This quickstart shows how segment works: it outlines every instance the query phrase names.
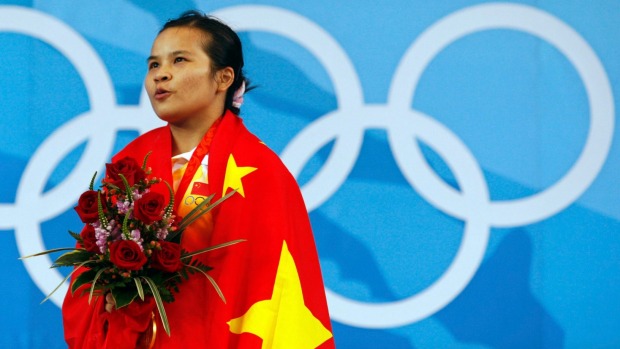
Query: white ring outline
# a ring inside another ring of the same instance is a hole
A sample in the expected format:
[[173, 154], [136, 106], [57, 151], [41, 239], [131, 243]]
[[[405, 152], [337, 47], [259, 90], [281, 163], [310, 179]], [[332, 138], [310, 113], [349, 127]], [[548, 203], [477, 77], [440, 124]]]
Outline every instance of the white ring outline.
[[[60, 52], [75, 68], [82, 79], [88, 95], [91, 110], [66, 122], [42, 142], [30, 159], [19, 182], [14, 205], [0, 204], [0, 214], [4, 217], [1, 228], [13, 228], [19, 253], [24, 256], [45, 250], [41, 232], [41, 222], [54, 217], [68, 209], [75, 200], [87, 187], [87, 179], [106, 161], [106, 157], [111, 153], [115, 138], [113, 133], [124, 127], [138, 130], [143, 132], [157, 125], [157, 121], [145, 111], [143, 98], [139, 107], [115, 107], [115, 95], [112, 83], [103, 63], [93, 48], [73, 29], [52, 16], [32, 9], [16, 6], [0, 6], [0, 32], [11, 32], [29, 36], [44, 42]], [[34, 282], [43, 293], [48, 294], [65, 278], [57, 270], [48, 268], [53, 263], [48, 255], [24, 260], [24, 265]], [[86, 147], [76, 167], [72, 172], [53, 188], [43, 193], [46, 182], [58, 163], [83, 141], [87, 141]], [[50, 298], [57, 306], [61, 305], [68, 287], [67, 282]], [[79, 182], [84, 182], [84, 187], [76, 186]]]
[[[573, 202], [586, 190], [597, 175], [607, 156], [613, 131], [613, 101], [607, 78], [602, 65], [588, 44], [571, 28], [551, 15], [532, 7], [512, 4], [487, 4], [467, 8], [449, 15], [426, 30], [405, 54], [395, 73], [387, 104], [395, 108], [395, 115], [408, 113], [409, 105], [399, 105], [398, 101], [407, 101], [406, 95], [413, 97], [417, 83], [427, 64], [446, 46], [455, 40], [474, 32], [497, 28], [504, 28], [527, 32], [555, 45], [574, 65], [585, 84], [591, 106], [592, 123], [584, 151], [570, 172], [553, 187], [529, 199], [513, 200], [522, 203], [508, 211], [492, 210], [509, 202], [492, 203], [485, 199], [476, 207], [493, 221], [482, 223], [483, 232], [491, 222], [496, 226], [511, 226], [536, 222], [558, 212]], [[430, 287], [418, 294], [397, 302], [369, 303], [355, 301], [326, 290], [333, 317], [337, 320], [353, 326], [374, 328], [396, 327], [420, 320], [443, 308], [464, 288], [474, 274], [470, 272], [468, 280], [454, 289], [457, 293], [441, 292], [438, 287], [451, 273], [457, 264], [455, 259], [447, 271]], [[404, 152], [414, 156], [418, 165], [417, 169], [425, 171], [417, 180], [406, 160], [412, 160], [403, 155], [402, 148], [393, 145], [410, 143], [402, 129], [394, 128], [389, 130], [390, 143], [398, 164], [408, 181], [432, 205], [466, 221], [474, 211], [463, 195], [447, 185], [428, 165], [415, 147], [407, 146]], [[336, 129], [353, 131], [340, 131], [340, 135], [361, 134], [359, 119], [337, 120], [333, 112], [316, 121], [305, 129], [287, 146], [281, 157], [288, 163], [295, 161], [289, 169], [297, 176], [312, 154], [299, 155], [292, 150], [301, 143], [308, 147], [309, 142], [304, 143], [303, 138], [318, 140], [319, 147], [309, 148], [316, 151], [330, 140]], [[313, 179], [302, 188], [310, 211], [324, 202], [346, 179], [336, 175], [349, 174], [355, 160], [336, 164], [328, 160], [318, 173], [323, 178], [332, 178], [331, 184]], [[537, 209], [545, 200], [558, 199], [558, 188], [562, 189], [572, 180], [583, 178], [583, 164], [588, 157], [594, 157], [594, 170], [571, 196], [563, 195], [567, 200], [542, 211]], [[595, 86], [587, 73], [592, 72], [585, 63], [594, 63], [593, 80], [603, 82], [602, 97], [597, 100], [591, 90]], [[444, 304], [421, 302], [433, 289], [443, 297]], [[571, 57], [571, 40], [575, 40], [579, 53], [586, 52], [586, 58]], [[483, 257], [479, 254], [472, 259], [464, 261], [477, 269]], [[407, 72], [413, 66], [415, 72], [410, 89], [401, 88], [411, 76]], [[520, 219], [511, 219], [507, 213], [520, 208]], [[470, 151], [462, 144], [464, 157], [474, 159]], [[565, 40], [555, 40], [555, 32], [567, 34]], [[522, 218], [528, 211], [535, 214], [529, 220]], [[421, 118], [414, 116], [409, 121], [420, 124]], [[336, 177], [328, 171], [329, 166], [335, 166]], [[592, 135], [600, 135], [603, 142], [596, 142]], [[349, 148], [352, 153], [359, 154], [359, 148]], [[596, 117], [601, 109], [603, 121]], [[419, 52], [423, 59], [414, 61]], [[534, 206], [534, 210], [527, 210], [527, 204]], [[522, 21], [529, 16], [535, 21]], [[319, 193], [320, 198], [314, 199], [314, 193]], [[603, 107], [597, 110], [598, 103], [602, 103]], [[454, 137], [452, 143], [461, 143]], [[330, 188], [321, 194], [321, 189]], [[318, 190], [308, 191], [315, 186]], [[553, 30], [548, 31], [548, 24]], [[341, 128], [336, 125], [347, 125]]]
[[[614, 129], [614, 101], [610, 83], [602, 64], [588, 43], [572, 28], [552, 15], [530, 6], [513, 4], [484, 4], [466, 8], [448, 15], [431, 26], [413, 43], [403, 57], [394, 75], [388, 103], [407, 110], [413, 102], [416, 87], [424, 71], [437, 54], [454, 41], [477, 32], [493, 29], [512, 29], [530, 34], [551, 44], [563, 54], [575, 68], [584, 84], [590, 106], [591, 123], [586, 142], [580, 155], [569, 171], [553, 185], [545, 190], [529, 197], [512, 200], [499, 201], [490, 203], [491, 224], [496, 227], [510, 227], [526, 225], [545, 219], [557, 213], [575, 201], [591, 184], [597, 176], [606, 160], [612, 141]], [[420, 193], [425, 199], [442, 207], [451, 214], [462, 218], [459, 208], [459, 194], [439, 179], [426, 187], [420, 187]], [[403, 173], [410, 183], [415, 182], [413, 171]], [[433, 197], [438, 192], [447, 194]]]
[[[294, 176], [298, 176], [304, 165], [315, 152], [332, 139], [336, 138], [336, 143], [326, 163], [315, 177], [303, 186], [302, 190], [309, 211], [319, 206], [332, 195], [346, 179], [357, 159], [363, 138], [363, 130], [371, 126], [385, 127], [391, 132], [407, 129], [412, 135], [411, 123], [399, 123], [398, 119], [390, 118], [378, 119], [364, 116], [365, 112], [376, 108], [378, 115], [392, 115], [399, 110], [392, 110], [388, 107], [350, 105], [344, 101], [336, 111], [323, 116], [301, 131], [280, 155]], [[326, 292], [332, 316], [335, 320], [354, 326], [378, 328], [399, 326], [405, 323], [425, 318], [440, 309], [460, 293], [477, 270], [486, 250], [489, 228], [482, 215], [478, 215], [466, 224], [462, 243], [454, 260], [443, 275], [424, 291], [404, 301], [371, 304], [355, 301], [339, 295], [327, 288]], [[341, 48], [321, 35], [308, 20], [300, 20], [298, 14], [262, 6], [244, 6], [214, 13], [229, 23], [243, 22], [243, 26], [236, 26], [235, 30], [262, 30], [278, 33], [299, 43], [323, 62], [320, 42], [328, 42], [332, 51]], [[468, 167], [475, 175], [469, 177], [478, 179], [466, 193], [477, 191], [478, 195], [468, 194], [470, 207], [487, 207], [488, 193], [482, 174], [471, 155], [452, 159], [452, 163], [462, 162], [464, 158], [471, 160]], [[444, 144], [458, 144], [463, 153], [469, 153], [462, 143], [446, 129], [431, 119], [419, 117], [418, 123], [434, 130], [433, 135], [441, 134], [452, 142], [446, 143], [429, 135], [428, 141]], [[352, 65], [344, 53], [341, 53], [340, 69], [325, 69], [337, 87], [339, 79], [337, 73], [353, 71]], [[299, 42], [300, 37], [292, 35], [296, 30], [285, 31], [282, 22], [296, 29], [303, 28], [303, 32], [314, 33], [305, 40], [317, 40], [308, 42]], [[389, 319], [383, 320], [383, 324], [367, 324], [367, 316], [374, 316], [378, 313], [390, 314]], [[404, 303], [413, 305], [416, 310], [413, 316], [398, 310]], [[476, 197], [483, 201], [478, 205], [470, 204]], [[352, 83], [353, 89], [358, 90], [359, 82], [355, 79]], [[270, 18], [271, 22], [257, 21], [256, 18]], [[342, 145], [341, 138], [344, 134], [346, 141]], [[295, 147], [303, 150], [295, 152]], [[315, 146], [309, 146], [312, 141]]]
[[[324, 166], [302, 189], [307, 207], [317, 207], [334, 193], [343, 182], [355, 163], [358, 154], [350, 150], [360, 149], [363, 141], [363, 130], [353, 127], [359, 123], [353, 120], [347, 125], [347, 119], [355, 119], [355, 110], [359, 110], [363, 105], [363, 95], [360, 81], [351, 61], [344, 50], [324, 29], [308, 19], [294, 12], [275, 7], [259, 5], [240, 5], [214, 11], [213, 15], [226, 21], [237, 31], [263, 31], [282, 36], [296, 42], [313, 54], [325, 69], [333, 84], [338, 103], [337, 110], [346, 110], [351, 117], [330, 120], [324, 122], [335, 122], [347, 127], [339, 128], [342, 136], [337, 138], [326, 162], [328, 166]], [[280, 156], [292, 173], [300, 172], [308, 159], [289, 155], [288, 151], [291, 147], [290, 143]], [[314, 124], [301, 131], [298, 138], [318, 129]], [[330, 175], [325, 168], [335, 168], [338, 172], [337, 176]], [[333, 178], [342, 178], [342, 182], [333, 181]], [[320, 118], [321, 120], [330, 118], [329, 114]], [[315, 134], [315, 136], [323, 138], [324, 134]]]
[[[581, 164], [581, 163], [586, 161], [583, 159], [587, 157], [583, 154], [589, 154], [594, 152], [596, 156], [595, 150], [601, 150], [602, 148], [602, 155], [598, 157], [599, 161], [598, 160], [599, 165], [596, 171], [594, 171], [594, 175], [592, 175], [590, 180], [576, 196], [575, 199], [589, 186], [591, 182], [596, 176], [606, 157], [609, 146], [603, 142], [603, 144], [599, 143], [597, 147], [591, 146], [587, 143], [584, 151], [575, 165], [572, 169], [570, 173], [572, 173], [573, 169], [578, 168], [577, 164]], [[589, 137], [596, 133], [594, 132], [601, 128], [599, 119], [594, 120], [595, 112], [599, 110], [596, 108], [597, 104], [595, 103], [597, 100], [593, 98], [592, 94], [589, 93], [588, 95], [591, 103], [591, 114], [593, 115], [592, 126], [590, 129], [590, 131], [588, 139], [592, 139]], [[528, 7], [519, 5], [496, 5], [490, 4], [492, 5], [484, 5], [478, 6], [476, 10], [484, 10], [485, 7], [490, 7], [495, 6], [506, 7], [515, 6], [515, 7], [528, 10]], [[603, 74], [599, 74], [599, 78], [603, 77], [601, 81], [606, 82], [606, 86], [610, 86], [603, 69], [598, 59], [595, 54], [591, 55], [596, 59], [596, 62], [599, 62], [598, 66], [602, 69], [598, 72]], [[610, 102], [607, 107], [611, 106], [611, 108], [607, 108], [607, 111], [611, 110], [612, 114], [611, 125], [613, 126], [613, 101], [611, 98], [607, 98], [610, 94], [607, 96], [603, 96], [602, 100]], [[534, 11], [542, 14], [552, 19], [556, 18], [549, 16], [542, 12], [535, 9], [529, 9], [530, 11]], [[445, 18], [456, 18], [458, 13], [455, 13]], [[549, 215], [553, 214], [560, 210], [565, 206], [555, 209], [555, 211], [550, 213]], [[589, 46], [584, 42], [585, 46], [588, 52], [592, 52]], [[461, 11], [464, 12], [473, 9], [477, 7], [473, 7]], [[609, 142], [610, 144], [611, 135], [613, 131], [609, 131]], [[504, 223], [508, 226], [517, 224], [515, 223]], [[582, 71], [578, 70], [582, 79], [583, 79]], [[610, 88], [605, 91], [605, 85], [602, 92], [610, 91]], [[586, 81], [586, 89], [589, 85]], [[399, 74], [396, 74], [395, 77], [398, 78]], [[561, 183], [558, 183], [554, 188], [558, 186]], [[543, 218], [538, 218], [538, 220], [545, 218], [546, 217], [541, 217]], [[499, 214], [501, 214], [501, 210], [498, 210]], [[603, 108], [603, 113], [605, 112], [605, 108]], [[596, 166], [597, 162], [598, 161], [594, 161]], [[392, 87], [391, 91], [393, 92], [394, 90]], [[389, 96], [392, 97], [392, 92]], [[578, 34], [575, 35], [580, 38]], [[566, 205], [571, 204], [570, 203], [564, 204]], [[426, 34], [430, 29], [425, 32]], [[558, 21], [562, 25], [564, 24]], [[402, 61], [405, 61], [404, 57]], [[609, 121], [607, 125], [609, 127]], [[590, 152], [586, 152], [587, 149]], [[501, 223], [495, 223], [500, 225]], [[571, 61], [574, 65], [576, 64]], [[570, 176], [567, 175], [565, 178]], [[419, 39], [416, 43], [420, 41]], [[598, 123], [594, 121], [599, 121]], [[589, 150], [593, 148], [594, 150]], [[5, 207], [0, 207], [1, 209]], [[613, 130], [613, 127], [610, 129]], [[590, 91], [588, 88], [588, 92]], [[411, 52], [412, 50], [408, 51]]]
[[[444, 273], [429, 286], [417, 294], [398, 301], [378, 303], [370, 303], [352, 300], [326, 288], [330, 309], [333, 319], [351, 326], [366, 328], [386, 328], [397, 327], [421, 320], [435, 313], [453, 300], [467, 285], [478, 269], [484, 257], [489, 237], [490, 227], [486, 214], [489, 197], [488, 189], [482, 172], [474, 158], [465, 145], [447, 128], [433, 119], [418, 112], [409, 110], [409, 117], [385, 117], [379, 118], [366, 116], [361, 119], [366, 128], [385, 128], [388, 132], [388, 137], [393, 138], [396, 133], [418, 138], [440, 154], [449, 154], [444, 160], [451, 170], [463, 193], [461, 201], [468, 210], [462, 241], [453, 260]], [[418, 148], [416, 152], [405, 154], [405, 158], [396, 158], [400, 168], [404, 163], [411, 167], [428, 166]], [[395, 115], [400, 111], [391, 106], [366, 106], [373, 115]], [[399, 146], [397, 142], [390, 140], [392, 151]], [[415, 183], [424, 185], [424, 179]], [[403, 151], [394, 156], [403, 156]]]
[[[48, 174], [52, 172], [62, 158], [79, 144], [67, 142], [75, 132], [95, 120], [87, 113], [68, 122], [71, 126], [55, 132], [56, 137], [47, 138], [30, 159], [21, 178], [16, 194], [15, 206], [11, 212], [7, 205], [0, 206], [0, 211], [5, 210], [11, 213], [10, 219], [14, 224], [17, 245], [20, 255], [29, 255], [45, 249], [40, 230], [40, 219], [44, 220], [58, 213], [58, 202], [64, 201], [66, 193], [76, 192], [75, 183], [84, 178], [85, 173], [92, 171], [94, 160], [105, 161], [97, 156], [105, 143], [105, 132], [95, 133], [94, 141], [87, 144], [83, 157], [92, 161], [80, 162], [77, 169], [55, 187], [51, 189], [41, 197], [46, 182], [41, 174], [43, 170], [41, 164], [50, 166]], [[2, 6], [0, 10], [0, 31], [7, 31], [31, 36], [52, 46], [71, 62], [81, 77], [87, 90], [90, 104], [92, 110], [107, 110], [106, 106], [115, 103], [114, 97], [104, 93], [113, 90], [111, 81], [99, 57], [87, 42], [70, 27], [51, 16], [37, 11], [15, 6]], [[41, 290], [48, 293], [52, 291], [54, 286], [60, 283], [64, 278], [58, 271], [48, 269], [52, 262], [48, 255], [24, 260], [24, 265], [35, 283]], [[65, 283], [51, 298], [56, 305], [61, 305], [67, 288]], [[60, 150], [58, 159], [54, 157], [56, 150]], [[53, 34], [58, 34], [61, 40], [56, 40]], [[69, 138], [58, 138], [66, 133]], [[49, 161], [54, 158], [59, 161]], [[106, 130], [105, 125], [101, 131]]]

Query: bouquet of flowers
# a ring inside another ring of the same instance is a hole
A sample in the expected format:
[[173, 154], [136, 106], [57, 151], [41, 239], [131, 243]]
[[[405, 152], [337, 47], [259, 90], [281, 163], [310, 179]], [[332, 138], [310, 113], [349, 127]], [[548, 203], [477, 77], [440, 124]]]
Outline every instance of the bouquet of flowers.
[[[150, 189], [162, 179], [148, 178], [150, 171], [146, 166], [148, 154], [140, 167], [135, 159], [127, 157], [106, 165], [106, 175], [99, 190], [93, 189], [96, 172], [91, 180], [89, 189], [80, 196], [75, 210], [85, 225], [80, 234], [69, 232], [77, 242], [76, 248], [58, 248], [23, 257], [27, 258], [62, 251], [68, 251], [56, 259], [52, 267], [71, 266], [76, 268], [64, 279], [63, 284], [77, 270], [84, 270], [71, 284], [71, 293], [83, 286], [89, 291], [89, 303], [94, 295], [100, 296], [110, 292], [118, 309], [127, 306], [138, 298], [144, 300], [146, 296], [153, 296], [166, 333], [171, 334], [163, 303], [175, 301], [173, 292], [178, 292], [178, 284], [196, 273], [204, 275], [211, 283], [224, 302], [224, 296], [213, 278], [206, 273], [212, 268], [191, 258], [199, 254], [235, 244], [244, 240], [237, 240], [195, 251], [188, 252], [181, 248], [180, 239], [183, 232], [190, 224], [232, 195], [234, 191], [211, 204], [212, 194], [181, 220], [173, 214], [174, 196], [169, 183], [170, 201], [166, 204], [164, 195]], [[45, 298], [43, 303], [58, 289], [60, 285]]]

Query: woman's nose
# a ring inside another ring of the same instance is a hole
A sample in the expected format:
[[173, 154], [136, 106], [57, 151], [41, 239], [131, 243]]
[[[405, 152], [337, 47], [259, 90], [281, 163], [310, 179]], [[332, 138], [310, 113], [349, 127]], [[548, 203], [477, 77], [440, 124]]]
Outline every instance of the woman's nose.
[[154, 79], [156, 82], [165, 81], [169, 80], [171, 78], [171, 74], [167, 71], [163, 70], [159, 70], [161, 71], [158, 71], [154, 78]]

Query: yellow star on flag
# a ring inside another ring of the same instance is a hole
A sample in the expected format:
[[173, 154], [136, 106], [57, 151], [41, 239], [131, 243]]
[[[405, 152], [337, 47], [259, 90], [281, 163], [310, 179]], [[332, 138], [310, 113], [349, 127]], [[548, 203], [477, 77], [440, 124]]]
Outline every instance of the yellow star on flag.
[[224, 181], [223, 188], [222, 196], [225, 196], [226, 192], [229, 188], [236, 189], [241, 196], [245, 197], [243, 186], [241, 179], [245, 176], [258, 169], [253, 167], [238, 167], [234, 158], [232, 154], [230, 154], [227, 164]]
[[332, 333], [315, 317], [305, 305], [299, 277], [294, 260], [288, 249], [286, 242], [284, 240], [271, 299], [257, 302], [243, 315], [228, 322], [231, 332], [238, 334], [245, 332], [254, 334], [263, 339], [261, 349], [314, 349], [332, 337]]

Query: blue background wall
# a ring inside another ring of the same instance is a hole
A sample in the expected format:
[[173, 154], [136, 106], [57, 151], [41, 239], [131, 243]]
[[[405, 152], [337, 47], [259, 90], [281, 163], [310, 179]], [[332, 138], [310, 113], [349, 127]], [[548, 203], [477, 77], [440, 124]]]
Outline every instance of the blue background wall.
[[81, 228], [72, 208], [94, 171], [101, 170], [112, 154], [138, 134], [159, 124], [141, 90], [151, 43], [163, 22], [192, 7], [218, 14], [241, 32], [246, 56], [246, 72], [258, 88], [247, 95], [242, 115], [250, 128], [279, 153], [300, 182], [309, 209], [319, 251], [338, 348], [620, 348], [620, 146], [616, 140], [615, 107], [620, 89], [620, 3], [616, 1], [519, 1], [504, 3], [465, 0], [443, 1], [196, 1], [152, 2], [122, 0], [69, 2], [59, 1], [0, 1], [0, 264], [4, 281], [0, 285], [0, 348], [63, 348], [60, 305], [66, 284], [49, 302], [38, 304], [68, 272], [49, 270], [50, 259], [19, 261], [18, 256], [73, 243], [65, 230]]

